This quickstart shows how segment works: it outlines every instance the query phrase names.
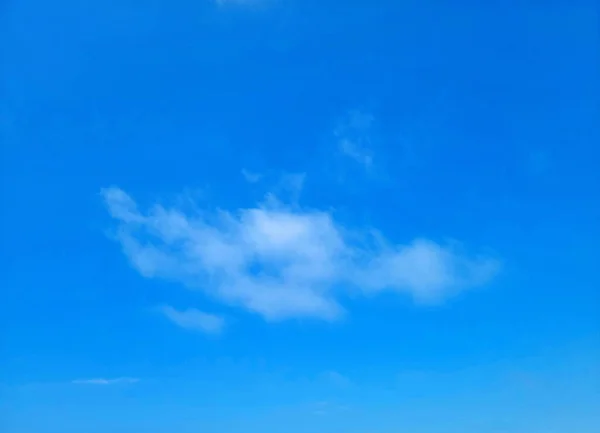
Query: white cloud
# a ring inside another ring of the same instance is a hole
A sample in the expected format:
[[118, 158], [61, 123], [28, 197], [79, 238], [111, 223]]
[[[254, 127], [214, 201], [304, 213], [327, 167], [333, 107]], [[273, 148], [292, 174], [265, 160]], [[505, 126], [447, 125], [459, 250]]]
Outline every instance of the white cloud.
[[441, 245], [427, 239], [417, 239], [405, 245], [390, 244], [383, 236], [349, 229], [336, 221], [329, 212], [284, 205], [273, 197], [255, 207], [228, 211], [188, 213], [182, 210], [155, 205], [145, 212], [140, 211], [136, 203], [124, 192], [116, 187], [102, 190], [109, 213], [118, 221], [117, 238], [132, 265], [145, 277], [166, 279], [181, 283], [190, 288], [203, 290], [211, 297], [223, 303], [256, 312], [268, 320], [278, 320], [296, 317], [314, 317], [331, 320], [343, 313], [338, 296], [349, 290], [366, 294], [375, 294], [386, 289], [410, 295], [419, 302], [435, 302], [465, 289], [485, 284], [497, 273], [499, 265], [495, 259], [487, 257], [471, 257], [460, 253], [450, 245]]
[[225, 323], [223, 318], [194, 309], [189, 309], [182, 311], [177, 310], [170, 306], [165, 306], [160, 308], [160, 311], [170, 320], [174, 323], [183, 328], [191, 330], [196, 330], [212, 334], [217, 334], [221, 332]]
[[139, 382], [139, 379], [135, 378], [121, 377], [123, 378], [114, 378], [110, 379], [102, 378], [86, 379], [76, 380], [72, 381], [73, 384], [84, 385], [104, 385], [127, 384], [131, 384]]

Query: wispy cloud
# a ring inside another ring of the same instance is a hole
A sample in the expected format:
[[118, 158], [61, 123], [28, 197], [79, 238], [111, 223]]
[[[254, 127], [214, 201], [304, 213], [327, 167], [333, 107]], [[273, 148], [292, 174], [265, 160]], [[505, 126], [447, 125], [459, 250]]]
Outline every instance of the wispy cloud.
[[351, 159], [369, 171], [373, 166], [373, 152], [371, 148], [371, 129], [375, 118], [370, 114], [359, 111], [353, 111], [339, 123], [334, 132], [335, 136], [337, 140], [338, 148], [341, 154]]
[[247, 182], [253, 183], [257, 183], [258, 182], [262, 179], [262, 175], [259, 173], [252, 172], [245, 169], [242, 169], [241, 173]]
[[271, 0], [214, 0], [217, 5], [224, 6], [256, 6], [267, 2], [268, 1], [273, 1]]
[[[118, 223], [116, 236], [132, 266], [146, 278], [161, 278], [181, 283], [191, 288], [199, 288], [218, 301], [255, 312], [269, 320], [280, 320], [295, 317], [314, 317], [331, 320], [340, 316], [344, 310], [339, 301], [339, 295], [345, 290], [372, 295], [385, 290], [408, 294], [420, 302], [435, 302], [464, 290], [485, 284], [498, 272], [499, 262], [492, 257], [466, 255], [450, 245], [443, 245], [427, 239], [416, 239], [406, 244], [391, 244], [382, 234], [374, 238], [372, 231], [352, 229], [335, 220], [331, 212], [285, 205], [273, 197], [255, 207], [215, 212], [191, 212], [155, 204], [146, 211], [141, 211], [134, 200], [121, 189], [114, 187], [102, 191], [109, 212]], [[181, 316], [171, 310], [172, 320], [178, 317], [181, 323], [200, 323], [197, 312]]]
[[287, 173], [282, 176], [281, 183], [282, 187], [291, 191], [298, 194], [302, 191], [306, 177], [305, 173]]
[[225, 324], [224, 320], [222, 317], [210, 314], [194, 309], [188, 309], [180, 311], [170, 306], [164, 306], [159, 309], [167, 318], [180, 327], [191, 330], [200, 331], [211, 334], [217, 334], [221, 332]]
[[321, 401], [315, 403], [312, 407], [312, 413], [315, 415], [321, 416], [336, 413], [345, 412], [349, 411], [349, 407], [345, 405], [341, 405], [334, 402], [326, 401]]
[[71, 383], [79, 385], [105, 385], [128, 384], [138, 383], [141, 380], [137, 378], [121, 377], [122, 378], [110, 378], [112, 379], [102, 378], [85, 379], [73, 380]]
[[273, 193], [268, 195], [267, 199], [272, 201], [277, 206], [278, 199], [275, 197], [282, 197], [286, 198], [286, 202], [291, 205], [297, 205], [303, 190], [306, 176], [305, 173], [285, 173], [280, 176], [278, 183], [275, 185]]
[[360, 147], [357, 143], [346, 138], [341, 138], [339, 142], [339, 148], [343, 154], [351, 158], [364, 166], [368, 169], [372, 166], [373, 162], [373, 158], [369, 150], [365, 149], [364, 147]]
[[332, 370], [324, 373], [323, 378], [329, 383], [337, 387], [343, 388], [347, 388], [352, 384], [351, 380], [347, 377], [336, 371]]

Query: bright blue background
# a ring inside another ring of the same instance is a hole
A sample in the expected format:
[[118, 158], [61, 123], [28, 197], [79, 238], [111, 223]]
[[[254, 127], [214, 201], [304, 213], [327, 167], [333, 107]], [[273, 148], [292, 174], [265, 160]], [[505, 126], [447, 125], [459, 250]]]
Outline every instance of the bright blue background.
[[[485, 432], [533, 433], [600, 432], [598, 406], [600, 338], [599, 252], [600, 232], [600, 68], [599, 7], [595, 1], [336, 1], [272, 0], [253, 5], [218, 5], [207, 0], [144, 1], [124, 0], [5, 0], [0, 6], [0, 125], [2, 153], [2, 261], [0, 420], [7, 433], [133, 432], [162, 433], [315, 432], [382, 433]], [[489, 248], [504, 262], [503, 271], [488, 288], [466, 294], [436, 308], [419, 308], [403, 297], [388, 295], [349, 303], [350, 317], [335, 324], [291, 321], [275, 325], [236, 311], [237, 322], [218, 338], [183, 331], [150, 312], [157, 303], [205, 306], [209, 301], [174, 285], [141, 278], [105, 234], [111, 223], [99, 195], [100, 188], [117, 184], [145, 204], [190, 190], [212, 205], [232, 209], [253, 205], [265, 192], [244, 182], [241, 169], [272, 173], [283, 171], [308, 173], [302, 202], [312, 207], [335, 208], [349, 223], [376, 226], [398, 243], [420, 236], [438, 239], [450, 236], [477, 248]], [[372, 176], [335, 157], [333, 130], [341, 115], [357, 109], [374, 115], [372, 142], [377, 174]], [[70, 382], [76, 378], [140, 377], [140, 383], [80, 387]], [[346, 376], [348, 384], [330, 380], [328, 370]], [[346, 174], [344, 183], [335, 181], [340, 169]]]

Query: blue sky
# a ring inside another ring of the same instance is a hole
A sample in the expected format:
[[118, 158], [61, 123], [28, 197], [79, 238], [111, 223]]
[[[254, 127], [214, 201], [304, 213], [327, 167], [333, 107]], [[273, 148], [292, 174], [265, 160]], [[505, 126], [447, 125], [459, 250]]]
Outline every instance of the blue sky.
[[8, 1], [0, 9], [1, 68], [0, 127], [2, 146], [2, 262], [0, 422], [7, 433], [143, 432], [152, 433], [344, 432], [351, 433], [532, 433], [597, 432], [600, 379], [600, 279], [597, 265], [600, 236], [600, 88], [599, 4], [583, 0], [533, 2], [222, 0], [130, 1]]

